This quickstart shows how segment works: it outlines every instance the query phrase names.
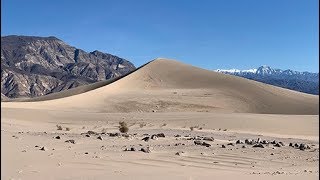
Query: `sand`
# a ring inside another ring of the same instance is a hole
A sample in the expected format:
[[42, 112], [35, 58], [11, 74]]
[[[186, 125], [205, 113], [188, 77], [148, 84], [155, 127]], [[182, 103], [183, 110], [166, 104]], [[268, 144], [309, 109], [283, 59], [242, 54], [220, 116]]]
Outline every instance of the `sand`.
[[[174, 60], [156, 59], [128, 75], [117, 79], [98, 83], [34, 99], [21, 99], [16, 102], [1, 102], [2, 174], [1, 179], [144, 179], [211, 179], [215, 178], [240, 179], [315, 179], [319, 177], [319, 145], [318, 96], [301, 93], [233, 76], [205, 70], [181, 63]], [[270, 143], [264, 144], [264, 148], [255, 148], [247, 144], [235, 144], [237, 140], [244, 140], [249, 138], [283, 142], [286, 146], [276, 147]], [[116, 136], [112, 137], [106, 134], [91, 135], [87, 137], [83, 133], [90, 131], [110, 133], [118, 132], [118, 121], [126, 121], [129, 127], [129, 137]], [[213, 137], [215, 141], [204, 141], [212, 145], [209, 147], [195, 145], [193, 140], [187, 138]], [[146, 142], [141, 138], [158, 133], [164, 133], [166, 137]], [[289, 146], [289, 143], [309, 144], [310, 148], [303, 151]], [[138, 150], [150, 147], [151, 153], [145, 153]], [[123, 151], [133, 146], [137, 151]], [[75, 144], [64, 142], [70, 139], [75, 140]], [[64, 130], [57, 130], [56, 125], [61, 125]], [[45, 145], [46, 151], [39, 150]], [[96, 138], [102, 136], [102, 141]], [[189, 127], [195, 127], [192, 131]], [[60, 139], [54, 138], [60, 135]], [[234, 142], [234, 146], [228, 144]], [[185, 152], [176, 155], [180, 151]], [[70, 130], [66, 131], [67, 126]]]

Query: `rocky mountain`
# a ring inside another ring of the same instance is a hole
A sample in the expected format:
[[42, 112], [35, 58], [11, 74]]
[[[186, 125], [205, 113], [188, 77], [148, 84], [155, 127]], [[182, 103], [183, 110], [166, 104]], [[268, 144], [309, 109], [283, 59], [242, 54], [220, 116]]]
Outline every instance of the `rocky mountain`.
[[80, 49], [71, 46], [65, 43], [61, 40], [55, 37], [47, 37], [17, 36], [13, 35], [1, 37], [1, 100], [7, 97], [11, 98], [26, 97], [35, 97], [87, 84], [120, 76], [128, 73], [134, 70], [135, 66], [130, 62], [122, 58], [106, 53], [95, 51], [88, 53]]
[[218, 72], [234, 75], [261, 82], [281, 87], [302, 92], [312, 94], [319, 95], [319, 73], [303, 72], [294, 71], [289, 69], [288, 70], [284, 70], [273, 68], [265, 65], [254, 69], [247, 70], [243, 70], [233, 69], [228, 70], [218, 69], [214, 71]]

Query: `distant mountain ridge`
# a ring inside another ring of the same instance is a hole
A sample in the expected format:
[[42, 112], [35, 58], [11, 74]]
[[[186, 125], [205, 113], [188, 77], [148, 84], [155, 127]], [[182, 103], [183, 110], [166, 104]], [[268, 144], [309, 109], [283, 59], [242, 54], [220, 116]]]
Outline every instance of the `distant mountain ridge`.
[[271, 68], [270, 66], [264, 65], [257, 68], [247, 70], [229, 69], [230, 70], [218, 69], [214, 71], [218, 72], [234, 75], [261, 82], [281, 87], [310, 94], [319, 95], [319, 73], [303, 72], [296, 71], [288, 69], [289, 70], [283, 70], [275, 68]]
[[11, 98], [26, 97], [34, 97], [48, 94], [99, 81], [121, 76], [134, 70], [135, 66], [127, 60], [110, 54], [97, 51], [90, 52], [88, 53], [78, 48], [70, 46], [61, 40], [52, 36], [48, 37], [20, 36], [13, 35], [1, 37], [1, 90], [2, 94], [1, 99], [7, 97]]

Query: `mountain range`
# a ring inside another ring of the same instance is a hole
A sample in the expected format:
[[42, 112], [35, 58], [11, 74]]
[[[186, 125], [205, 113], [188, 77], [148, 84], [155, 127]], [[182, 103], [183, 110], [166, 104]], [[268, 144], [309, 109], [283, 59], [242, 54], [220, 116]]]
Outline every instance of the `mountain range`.
[[[8, 98], [25, 98], [36, 97], [45, 95], [100, 81], [122, 76], [135, 70], [137, 68], [129, 61], [111, 54], [105, 53], [99, 51], [87, 52], [78, 48], [69, 45], [55, 37], [45, 37], [23, 36], [12, 35], [1, 37], [1, 100], [8, 100]], [[319, 94], [319, 73], [301, 72], [290, 70], [284, 70], [272, 68], [268, 66], [262, 66], [256, 69], [242, 70], [233, 69], [227, 70], [218, 69], [214, 71], [238, 76], [257, 81], [294, 90], [311, 94]]]
[[306, 93], [318, 95], [319, 93], [319, 73], [303, 72], [296, 71], [288, 69], [289, 70], [283, 70], [275, 68], [265, 65], [256, 68], [247, 70], [229, 69], [229, 70], [218, 69], [214, 71], [219, 72], [226, 74], [229, 74], [242, 77], [253, 80], [273, 85], [293, 90]]
[[13, 35], [1, 37], [1, 99], [11, 98], [32, 97], [40, 96], [91, 83], [112, 78], [121, 76], [130, 72], [136, 69], [132, 63], [125, 59], [106, 53], [98, 51], [88, 52], [69, 45], [55, 37], [46, 37], [20, 36]]

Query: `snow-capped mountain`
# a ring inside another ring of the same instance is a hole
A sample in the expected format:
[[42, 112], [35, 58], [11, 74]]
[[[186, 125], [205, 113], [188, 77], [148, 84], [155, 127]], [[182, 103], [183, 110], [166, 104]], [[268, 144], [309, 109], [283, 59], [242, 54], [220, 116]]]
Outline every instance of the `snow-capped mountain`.
[[314, 94], [319, 94], [319, 73], [303, 72], [296, 71], [288, 69], [289, 70], [283, 70], [275, 68], [271, 68], [270, 66], [264, 65], [257, 68], [247, 70], [231, 69], [227, 70], [223, 69], [218, 69], [214, 71], [218, 72], [234, 75], [261, 82], [289, 89], [307, 93]]

